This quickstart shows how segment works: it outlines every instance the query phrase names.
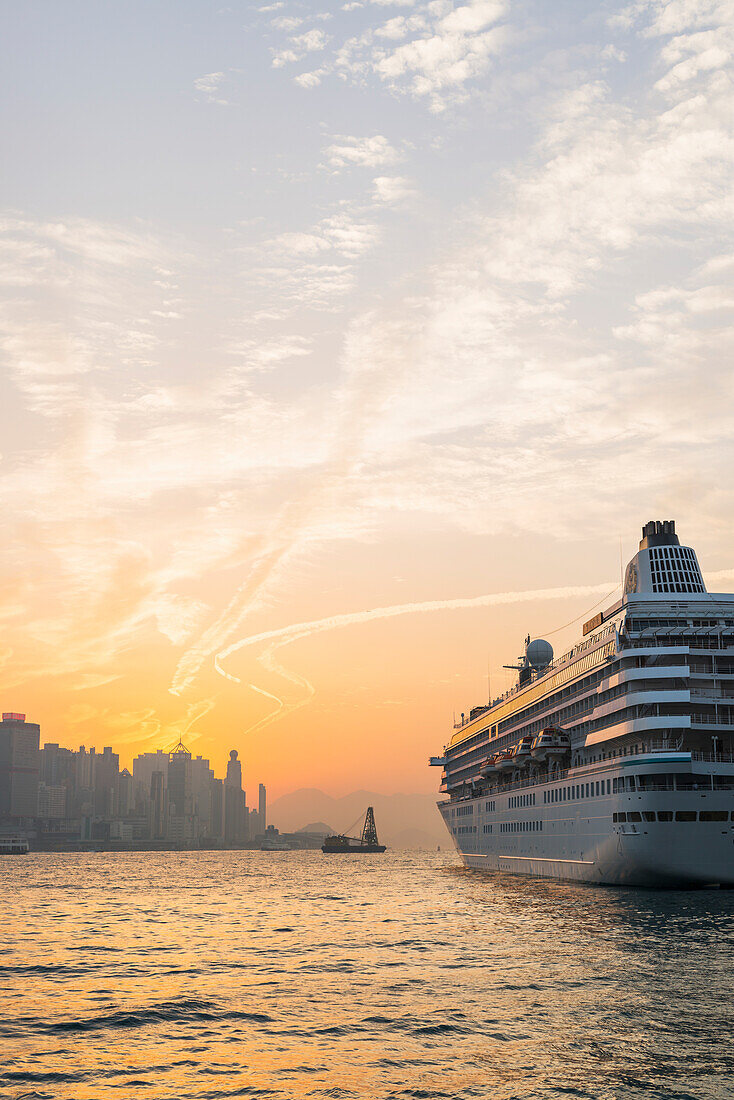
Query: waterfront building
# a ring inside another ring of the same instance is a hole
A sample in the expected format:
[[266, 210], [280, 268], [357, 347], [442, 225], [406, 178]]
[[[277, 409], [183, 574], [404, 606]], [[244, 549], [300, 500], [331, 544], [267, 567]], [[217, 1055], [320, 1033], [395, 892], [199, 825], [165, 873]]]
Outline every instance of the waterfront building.
[[64, 820], [67, 815], [67, 797], [68, 793], [66, 785], [50, 785], [40, 782], [38, 788], [38, 798], [36, 815], [41, 821]]
[[5, 712], [0, 723], [0, 818], [15, 819], [33, 819], [37, 814], [40, 759], [39, 754], [40, 728], [38, 724], [27, 722], [25, 713]]

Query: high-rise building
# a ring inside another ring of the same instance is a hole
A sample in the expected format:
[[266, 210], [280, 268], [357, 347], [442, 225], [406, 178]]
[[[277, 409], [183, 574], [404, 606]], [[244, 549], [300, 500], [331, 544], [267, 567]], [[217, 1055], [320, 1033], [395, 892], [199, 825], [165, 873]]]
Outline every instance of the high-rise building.
[[0, 724], [0, 817], [15, 818], [36, 817], [38, 802], [40, 728], [38, 724], [26, 722], [24, 714], [11, 712], [3, 714]]
[[211, 782], [211, 815], [209, 836], [214, 839], [222, 839], [224, 835], [224, 788], [222, 780], [218, 778], [213, 778]]
[[95, 761], [96, 753], [94, 747], [88, 752], [83, 744], [74, 755], [75, 760], [73, 804], [71, 811], [74, 817], [91, 817], [93, 813]]
[[159, 750], [154, 753], [142, 753], [133, 760], [133, 783], [135, 803], [145, 807], [150, 796], [152, 774], [157, 771], [162, 773], [164, 790], [167, 786], [169, 758], [169, 753]]
[[[60, 746], [56, 743], [46, 743], [40, 751], [39, 790], [38, 815], [40, 819], [57, 820], [73, 817], [75, 802], [76, 780], [76, 754], [71, 750]], [[63, 813], [59, 811], [63, 802]], [[46, 793], [41, 792], [45, 785]], [[57, 793], [62, 790], [64, 795]]]
[[154, 771], [152, 775], [149, 796], [149, 809], [150, 835], [151, 839], [163, 839], [166, 835], [167, 818], [166, 805], [166, 792], [164, 784], [164, 776], [162, 771]]
[[67, 806], [67, 787], [63, 785], [50, 785], [40, 782], [38, 789], [37, 818], [43, 821], [62, 820], [66, 818]]
[[127, 768], [118, 774], [118, 802], [117, 811], [120, 816], [124, 817], [130, 814], [134, 807], [133, 784], [133, 779], [131, 774]]
[[267, 801], [266, 788], [261, 782], [259, 785], [259, 793], [258, 808], [260, 832], [265, 833], [267, 826]]
[[229, 843], [243, 843], [246, 837], [245, 814], [245, 798], [242, 786], [241, 764], [238, 759], [237, 750], [231, 750], [229, 759], [224, 787], [225, 833], [225, 840]]
[[74, 752], [69, 749], [60, 747], [58, 743], [45, 743], [40, 752], [40, 763], [39, 780], [49, 786], [56, 786], [63, 785], [69, 787], [73, 787], [75, 780], [75, 773], [76, 769]]
[[117, 803], [119, 776], [119, 755], [113, 752], [111, 747], [105, 747], [102, 754], [95, 753], [92, 782], [94, 793], [94, 811], [97, 816], [104, 817], [111, 817], [117, 813]]
[[193, 816], [192, 776], [192, 761], [191, 754], [180, 740], [178, 744], [169, 755], [167, 788], [168, 792], [169, 812], [171, 816], [185, 818]]
[[212, 785], [214, 774], [207, 759], [198, 756], [191, 761], [191, 773], [193, 814], [197, 821], [197, 825], [200, 836], [211, 836], [212, 804]]

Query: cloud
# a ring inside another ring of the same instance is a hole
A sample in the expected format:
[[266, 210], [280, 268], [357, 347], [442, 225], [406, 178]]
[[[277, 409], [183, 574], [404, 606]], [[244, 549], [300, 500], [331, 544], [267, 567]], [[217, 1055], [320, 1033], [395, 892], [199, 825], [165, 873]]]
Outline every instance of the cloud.
[[283, 363], [292, 359], [310, 355], [313, 347], [313, 341], [305, 336], [292, 335], [263, 341], [251, 340], [243, 342], [237, 346], [233, 346], [230, 350], [232, 354], [237, 356], [248, 370], [263, 371], [271, 370]]
[[400, 159], [400, 155], [384, 135], [378, 135], [362, 138], [351, 136], [342, 137], [327, 147], [325, 151], [328, 162], [334, 168], [357, 167], [375, 168], [392, 164]]
[[230, 106], [229, 101], [222, 96], [221, 87], [226, 78], [225, 72], [212, 72], [194, 80], [194, 89], [203, 96], [208, 102], [224, 106]]
[[380, 176], [373, 179], [374, 190], [373, 194], [375, 202], [387, 205], [396, 205], [414, 197], [416, 192], [410, 181], [404, 177], [396, 177]]
[[[473, 0], [456, 6], [437, 0], [422, 0], [411, 6], [410, 14], [402, 14], [378, 21], [360, 34], [346, 38], [334, 47], [331, 58], [323, 63], [318, 72], [319, 83], [329, 72], [353, 81], [363, 81], [369, 74], [397, 93], [428, 101], [432, 111], [439, 113], [451, 104], [459, 104], [468, 97], [467, 86], [486, 74], [494, 59], [501, 54], [510, 40], [506, 23], [501, 22], [509, 10], [504, 0]], [[296, 79], [304, 86], [311, 84], [316, 74], [303, 73]], [[277, 54], [281, 65], [285, 55], [283, 51]], [[299, 55], [287, 60], [301, 60]]]

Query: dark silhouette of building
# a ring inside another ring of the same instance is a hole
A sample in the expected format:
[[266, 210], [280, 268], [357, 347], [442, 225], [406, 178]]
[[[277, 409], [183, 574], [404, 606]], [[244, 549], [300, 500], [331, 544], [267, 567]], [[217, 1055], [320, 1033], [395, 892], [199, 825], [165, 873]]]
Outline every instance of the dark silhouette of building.
[[119, 774], [119, 755], [108, 746], [104, 748], [103, 753], [98, 755], [93, 748], [90, 753], [94, 758], [93, 763], [92, 786], [94, 792], [93, 803], [95, 815], [99, 817], [111, 817], [117, 813]]
[[37, 815], [40, 756], [39, 752], [40, 728], [38, 724], [25, 722], [25, 714], [11, 712], [3, 714], [0, 724], [0, 817], [14, 819], [33, 818]]
[[265, 833], [267, 828], [267, 802], [266, 787], [260, 782], [259, 787], [258, 811], [260, 832]]
[[212, 778], [211, 783], [211, 816], [209, 836], [213, 839], [220, 840], [224, 838], [224, 786], [222, 780], [217, 778]]
[[150, 839], [163, 839], [166, 835], [167, 814], [166, 809], [166, 792], [164, 784], [164, 776], [162, 771], [154, 771], [151, 776], [150, 799]]
[[246, 838], [245, 815], [245, 797], [242, 787], [241, 765], [238, 759], [237, 750], [231, 750], [229, 759], [224, 787], [225, 833], [225, 841], [229, 843], [243, 843]]
[[191, 755], [180, 740], [176, 747], [169, 756], [168, 775], [168, 789], [169, 811], [172, 816], [183, 817], [191, 817], [193, 812], [191, 773]]

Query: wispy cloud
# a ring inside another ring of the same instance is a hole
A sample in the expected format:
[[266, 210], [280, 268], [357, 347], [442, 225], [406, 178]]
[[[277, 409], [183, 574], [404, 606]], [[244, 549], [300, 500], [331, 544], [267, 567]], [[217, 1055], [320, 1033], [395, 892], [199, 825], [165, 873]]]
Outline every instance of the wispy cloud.
[[205, 75], [194, 80], [194, 89], [208, 102], [222, 106], [230, 106], [229, 102], [224, 96], [222, 92], [222, 86], [226, 79], [226, 73], [222, 72], [214, 72]]
[[340, 168], [356, 166], [360, 167], [375, 168], [393, 164], [400, 158], [400, 154], [388, 140], [385, 136], [380, 134], [362, 138], [353, 136], [347, 136], [339, 138], [326, 148], [325, 152], [329, 164], [333, 167]]

